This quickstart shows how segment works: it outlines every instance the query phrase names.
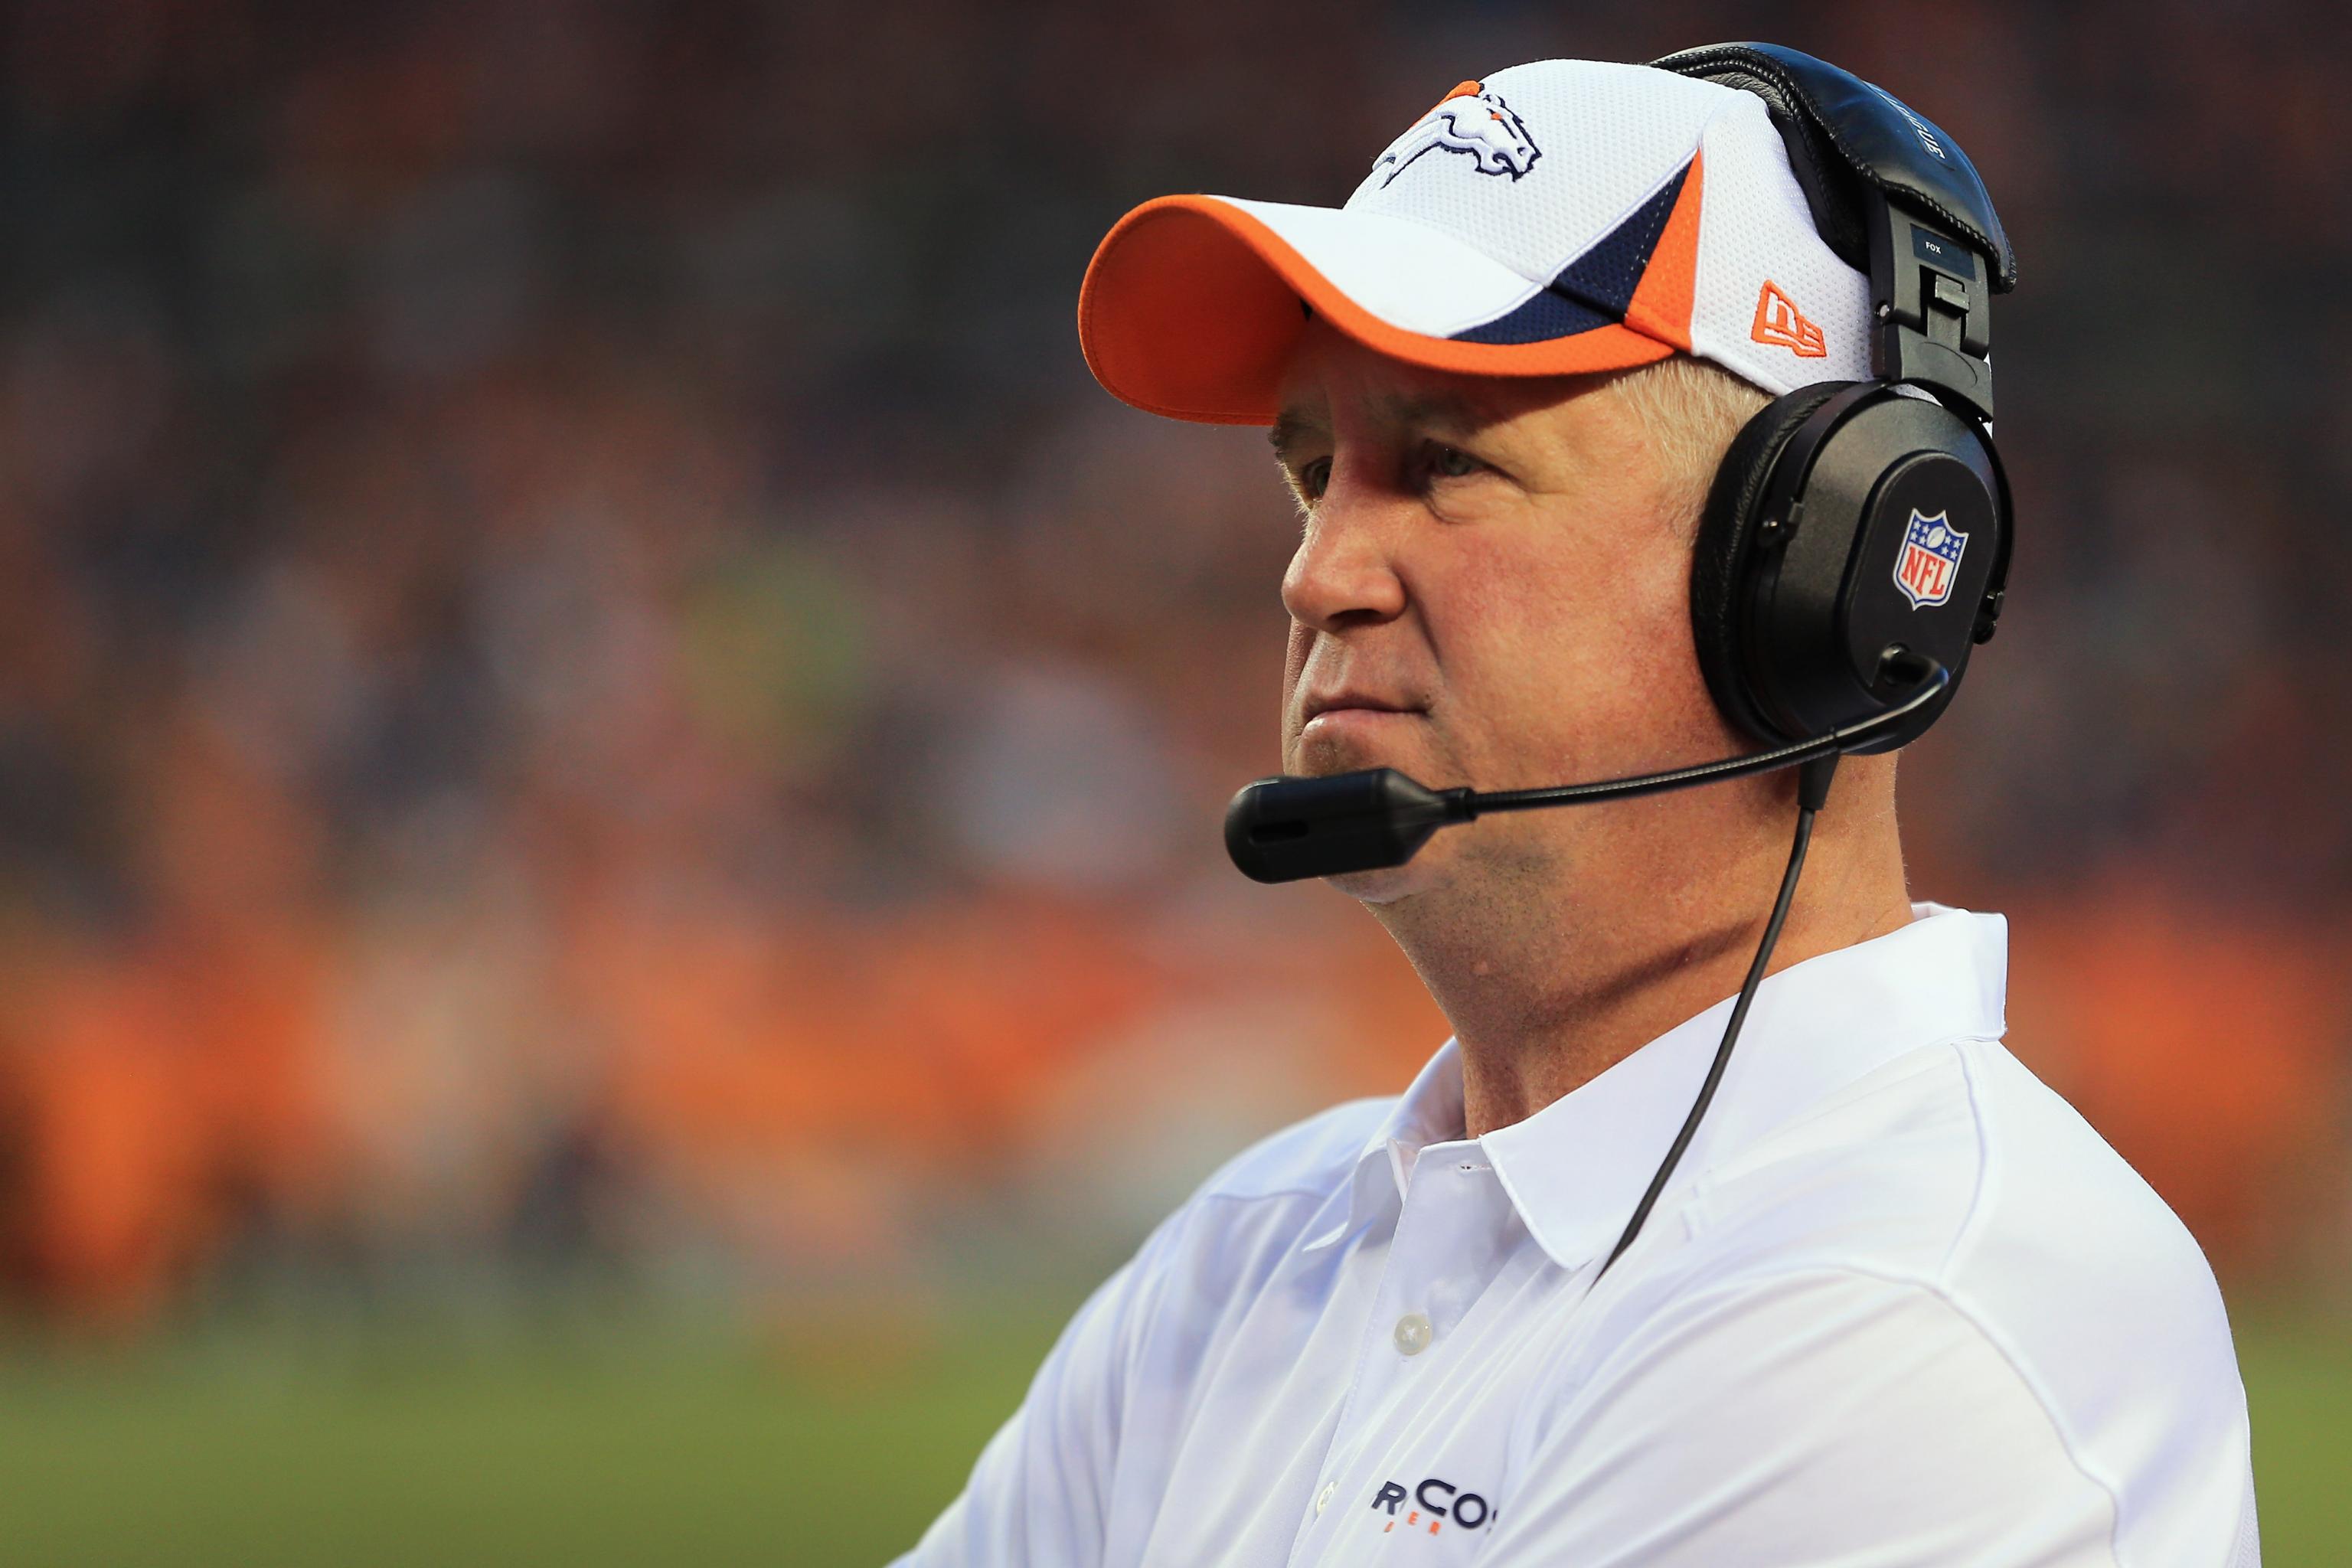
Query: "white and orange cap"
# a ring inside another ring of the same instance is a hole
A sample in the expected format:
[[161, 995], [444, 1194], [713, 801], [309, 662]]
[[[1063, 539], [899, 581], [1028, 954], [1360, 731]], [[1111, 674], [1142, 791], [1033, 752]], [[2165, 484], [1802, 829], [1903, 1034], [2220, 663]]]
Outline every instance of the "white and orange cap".
[[1746, 91], [1643, 66], [1559, 59], [1522, 65], [1458, 86], [1386, 149], [1344, 206], [1336, 209], [1205, 195], [1163, 196], [1126, 214], [1100, 244], [1081, 287], [1078, 329], [1089, 367], [1114, 395], [1153, 413], [1197, 422], [1269, 425], [1276, 416], [1281, 377], [1310, 310], [1369, 348], [1443, 371], [1506, 375], [1580, 374], [1629, 368], [1687, 352], [1776, 395], [1818, 381], [1870, 377], [1868, 280], [1822, 243], [1763, 100]]

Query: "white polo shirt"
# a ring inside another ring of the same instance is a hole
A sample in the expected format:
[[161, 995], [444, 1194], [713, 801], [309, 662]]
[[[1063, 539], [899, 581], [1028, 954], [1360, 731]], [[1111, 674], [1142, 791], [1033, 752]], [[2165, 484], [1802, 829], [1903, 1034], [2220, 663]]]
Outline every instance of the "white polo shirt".
[[918, 1568], [1274, 1568], [1282, 1564], [1751, 1568], [1942, 1564], [2234, 1568], [2258, 1562], [2247, 1416], [2223, 1307], [2204, 1256], [2165, 1205], [2079, 1117], [2001, 1047], [2007, 933], [2003, 919], [1922, 904], [1902, 931], [1792, 966], [1764, 983], [1713, 1107], [1638, 1241], [1596, 1287], [1594, 1277], [1689, 1107], [1727, 1016], [1727, 1000], [1518, 1124], [1465, 1140], [1459, 1058], [1449, 1043], [1400, 1100], [1349, 1103], [1273, 1136], [1212, 1177], [1078, 1312], [959, 1498], [905, 1560]]

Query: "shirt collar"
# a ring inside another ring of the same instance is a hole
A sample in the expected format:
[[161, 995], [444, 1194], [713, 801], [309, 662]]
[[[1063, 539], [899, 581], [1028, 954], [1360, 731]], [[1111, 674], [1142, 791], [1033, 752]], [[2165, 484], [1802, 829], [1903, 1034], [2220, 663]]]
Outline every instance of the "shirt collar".
[[[2005, 1029], [2006, 923], [2002, 917], [1917, 903], [1911, 924], [1882, 937], [1813, 957], [1767, 978], [1759, 990], [1717, 1096], [1676, 1174], [1676, 1185], [1885, 1064], [1916, 1047], [1949, 1038], [1998, 1038]], [[1729, 997], [1642, 1047], [1542, 1110], [1479, 1140], [1523, 1224], [1555, 1263], [1571, 1270], [1591, 1260], [1621, 1232], [1696, 1097], [1734, 1004]], [[1413, 1162], [1426, 1145], [1465, 1137], [1460, 1050], [1448, 1040], [1362, 1148], [1335, 1220], [1305, 1245], [1311, 1249], [1331, 1245], [1400, 1202]]]
[[1450, 1038], [1425, 1066], [1359, 1151], [1342, 1204], [1334, 1200], [1330, 1223], [1302, 1246], [1310, 1251], [1336, 1244], [1367, 1220], [1399, 1206], [1421, 1151], [1434, 1143], [1462, 1141], [1466, 1137], [1464, 1092], [1458, 1043]]

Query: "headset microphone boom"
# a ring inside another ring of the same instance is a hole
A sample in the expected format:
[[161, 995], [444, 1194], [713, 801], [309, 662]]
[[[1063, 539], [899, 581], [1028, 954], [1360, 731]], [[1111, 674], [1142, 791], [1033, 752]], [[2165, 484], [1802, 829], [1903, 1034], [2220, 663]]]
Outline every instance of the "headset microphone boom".
[[1909, 696], [1883, 712], [1822, 734], [1780, 747], [1677, 769], [1607, 780], [1485, 794], [1463, 786], [1433, 791], [1393, 769], [1381, 768], [1325, 776], [1281, 776], [1255, 781], [1238, 792], [1228, 808], [1224, 828], [1228, 852], [1238, 868], [1254, 879], [1269, 884], [1402, 866], [1442, 826], [1468, 823], [1484, 815], [1614, 800], [1694, 787], [1825, 761], [1861, 748], [1906, 722], [1944, 693], [1951, 679], [1940, 662], [1895, 646], [1884, 656], [1890, 673], [1913, 689]]

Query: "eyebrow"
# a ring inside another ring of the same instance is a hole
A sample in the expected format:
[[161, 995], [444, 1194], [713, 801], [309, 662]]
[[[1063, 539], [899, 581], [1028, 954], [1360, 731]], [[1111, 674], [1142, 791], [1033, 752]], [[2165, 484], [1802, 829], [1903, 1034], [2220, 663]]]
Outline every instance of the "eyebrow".
[[1279, 461], [1286, 467], [1293, 466], [1292, 455], [1311, 438], [1325, 432], [1320, 423], [1293, 410], [1284, 410], [1266, 431], [1266, 438]]
[[1472, 399], [1454, 393], [1391, 394], [1378, 400], [1382, 417], [1397, 425], [1464, 435], [1496, 421], [1492, 414]]
[[[1495, 414], [1475, 400], [1453, 392], [1386, 395], [1376, 403], [1382, 420], [1393, 426], [1457, 436], [1469, 434], [1497, 421]], [[1288, 464], [1292, 453], [1314, 437], [1328, 436], [1323, 422], [1294, 410], [1284, 410], [1267, 430], [1267, 439], [1279, 460]]]

